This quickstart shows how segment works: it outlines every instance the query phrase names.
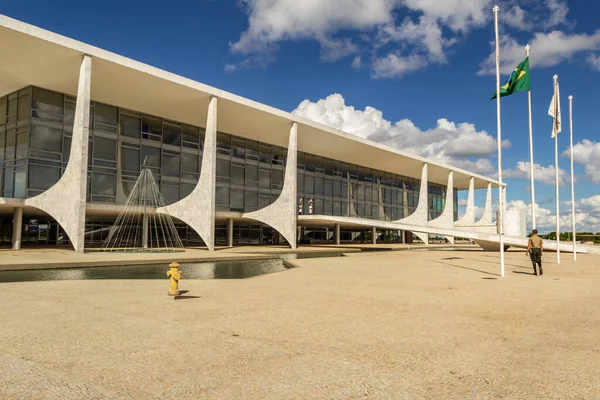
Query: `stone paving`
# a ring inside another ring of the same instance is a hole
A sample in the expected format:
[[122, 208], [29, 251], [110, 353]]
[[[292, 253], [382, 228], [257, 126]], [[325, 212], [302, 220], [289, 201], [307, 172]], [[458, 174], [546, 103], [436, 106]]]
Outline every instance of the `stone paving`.
[[554, 254], [546, 253], [545, 275], [533, 277], [524, 252], [508, 252], [506, 278], [498, 278], [498, 254], [479, 251], [402, 251], [333, 258], [293, 260], [299, 268], [245, 280], [184, 280], [181, 285], [193, 298], [175, 300], [167, 296], [168, 281], [67, 281], [0, 284], [0, 399], [483, 399], [600, 399], [600, 256], [580, 255], [576, 264], [566, 254], [560, 267], [554, 263]]

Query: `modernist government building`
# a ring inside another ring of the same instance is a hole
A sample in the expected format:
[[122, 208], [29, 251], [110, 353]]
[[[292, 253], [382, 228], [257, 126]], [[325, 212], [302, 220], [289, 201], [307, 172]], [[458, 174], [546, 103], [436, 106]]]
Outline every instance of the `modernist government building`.
[[[35, 244], [72, 246], [77, 252], [100, 246], [131, 191], [144, 163], [152, 171], [167, 206], [152, 211], [172, 215], [184, 246], [228, 246], [269, 243], [296, 245], [309, 240], [336, 243], [366, 241], [427, 241], [429, 233], [449, 238], [466, 237], [475, 229], [493, 232], [491, 189], [498, 181], [383, 146], [285, 112], [0, 15], [0, 175], [0, 238], [2, 245], [15, 248]], [[483, 218], [475, 222], [473, 192], [477, 189], [488, 189]], [[457, 192], [469, 190], [466, 216], [458, 220]]]

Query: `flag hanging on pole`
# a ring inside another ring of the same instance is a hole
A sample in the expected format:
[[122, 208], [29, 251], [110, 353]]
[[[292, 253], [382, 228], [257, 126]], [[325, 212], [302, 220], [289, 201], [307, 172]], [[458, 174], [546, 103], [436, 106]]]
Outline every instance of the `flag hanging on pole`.
[[555, 85], [554, 95], [553, 95], [551, 103], [549, 108], [548, 115], [552, 116], [554, 119], [552, 134], [552, 138], [555, 138], [557, 134], [561, 132], [562, 124], [561, 117], [560, 96], [558, 80]]
[[[501, 86], [500, 91], [500, 97], [504, 97], [520, 91], [526, 91], [530, 90], [530, 78], [529, 57], [526, 57], [515, 69], [512, 73], [505, 85]], [[495, 92], [490, 100], [496, 99], [497, 92]]]

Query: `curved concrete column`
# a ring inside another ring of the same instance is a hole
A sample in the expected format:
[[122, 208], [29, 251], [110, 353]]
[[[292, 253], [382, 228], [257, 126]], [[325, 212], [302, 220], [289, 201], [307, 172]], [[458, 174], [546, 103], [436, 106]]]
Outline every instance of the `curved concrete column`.
[[455, 223], [457, 226], [462, 225], [471, 225], [475, 224], [475, 214], [474, 191], [474, 180], [473, 176], [470, 180], [467, 204], [465, 215]]
[[[393, 222], [426, 227], [429, 221], [428, 185], [428, 165], [426, 162], [422, 168], [422, 173], [419, 196], [419, 201], [415, 212], [404, 218]], [[429, 237], [427, 233], [411, 231], [427, 245], [428, 243]]]
[[291, 126], [287, 154], [287, 161], [285, 170], [284, 185], [281, 193], [275, 202], [259, 210], [243, 214], [243, 217], [255, 220], [261, 222], [270, 226], [279, 232], [288, 242], [292, 249], [296, 249], [297, 219], [296, 201], [297, 195], [297, 123], [294, 122]]
[[88, 145], [89, 137], [90, 104], [91, 98], [91, 76], [92, 60], [90, 56], [85, 55], [81, 63], [79, 78], [72, 139], [69, 161], [64, 173], [56, 184], [44, 192], [34, 197], [25, 200], [25, 204], [39, 209], [47, 213], [54, 218], [67, 234], [76, 252], [83, 253], [84, 249], [85, 219], [86, 206]]
[[[441, 215], [437, 218], [433, 220], [429, 221], [429, 226], [437, 227], [446, 228], [452, 229], [454, 225], [454, 201], [453, 178], [453, 171], [449, 171], [448, 180], [446, 191], [446, 197], [444, 209]], [[454, 244], [454, 237], [450, 236], [446, 236], [447, 240], [452, 244]]]
[[493, 220], [492, 197], [492, 186], [489, 182], [488, 186], [485, 206], [482, 218], [476, 222], [476, 225], [487, 225], [492, 224]]
[[168, 214], [186, 223], [200, 236], [207, 246], [210, 251], [214, 251], [215, 225], [216, 161], [217, 131], [217, 97], [212, 97], [209, 103], [201, 171], [199, 179], [193, 191], [186, 197], [175, 203], [165, 207], [157, 209], [157, 212]]

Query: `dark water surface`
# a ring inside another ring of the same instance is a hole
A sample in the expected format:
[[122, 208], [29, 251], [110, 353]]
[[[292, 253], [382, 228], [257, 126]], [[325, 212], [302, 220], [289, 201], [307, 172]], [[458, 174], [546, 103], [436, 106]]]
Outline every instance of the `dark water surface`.
[[[79, 268], [36, 270], [0, 271], [0, 283], [11, 282], [42, 281], [69, 280], [110, 279], [167, 279], [166, 272], [168, 268], [168, 263], [163, 264], [122, 266]], [[183, 275], [183, 279], [242, 279], [265, 274], [283, 271], [289, 268], [284, 265], [283, 259], [298, 259], [342, 256], [342, 252], [323, 252], [316, 253], [282, 254], [280, 258], [260, 260], [184, 263], [180, 265]]]

